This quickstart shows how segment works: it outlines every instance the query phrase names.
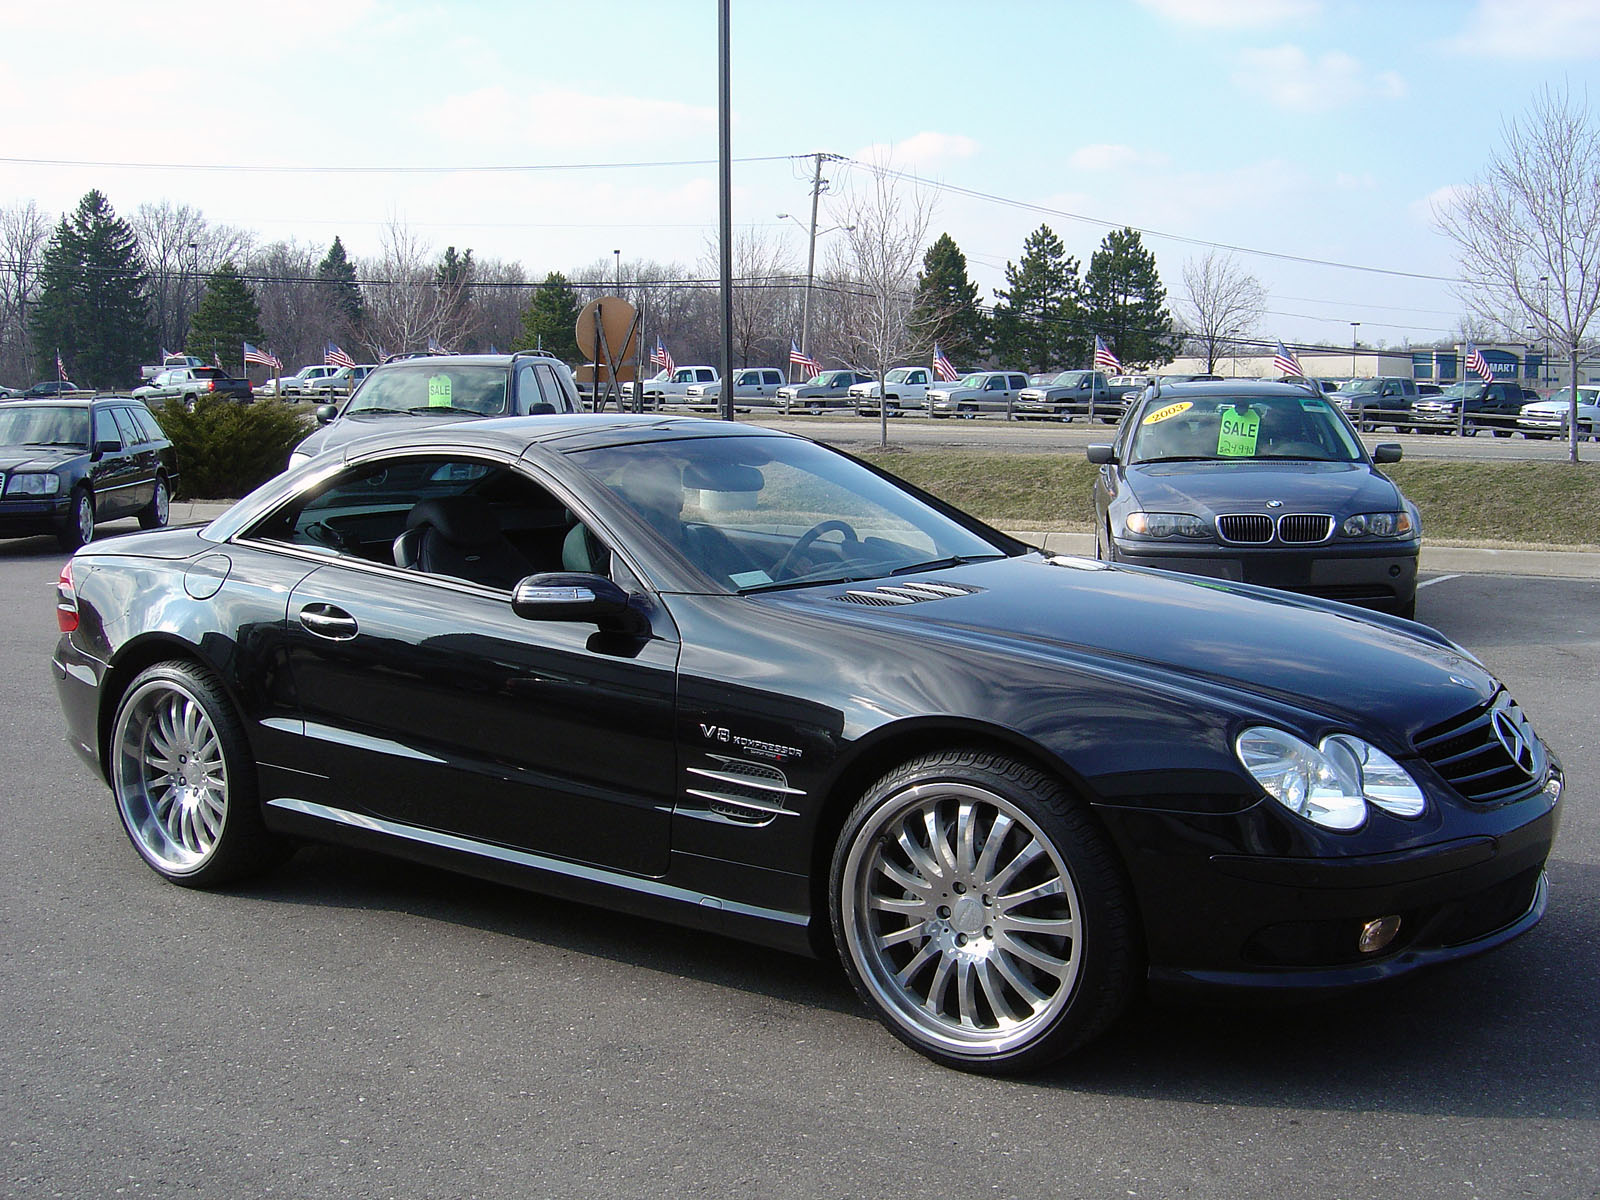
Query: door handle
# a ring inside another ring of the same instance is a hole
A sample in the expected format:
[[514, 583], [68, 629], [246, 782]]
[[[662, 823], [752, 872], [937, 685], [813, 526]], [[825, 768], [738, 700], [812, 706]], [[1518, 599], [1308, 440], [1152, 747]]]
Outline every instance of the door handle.
[[301, 609], [298, 619], [306, 629], [315, 635], [333, 640], [351, 640], [358, 634], [358, 624], [350, 614], [334, 606], [325, 604], [312, 604]]

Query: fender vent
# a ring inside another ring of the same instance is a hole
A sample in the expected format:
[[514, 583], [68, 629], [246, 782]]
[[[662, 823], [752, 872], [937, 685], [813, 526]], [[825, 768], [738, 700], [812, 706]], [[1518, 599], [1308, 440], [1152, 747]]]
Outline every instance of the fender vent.
[[841, 602], [882, 607], [900, 606], [924, 601], [970, 595], [983, 590], [976, 587], [937, 582], [910, 582], [903, 584], [885, 585], [872, 589], [853, 589], [834, 597]]
[[785, 774], [774, 766], [726, 756], [709, 755], [716, 768], [687, 767], [689, 774], [700, 777], [708, 786], [685, 788], [686, 794], [702, 800], [710, 811], [728, 819], [748, 824], [766, 824], [779, 815], [797, 815], [796, 810], [785, 803], [788, 797], [803, 797], [807, 792], [789, 786]]

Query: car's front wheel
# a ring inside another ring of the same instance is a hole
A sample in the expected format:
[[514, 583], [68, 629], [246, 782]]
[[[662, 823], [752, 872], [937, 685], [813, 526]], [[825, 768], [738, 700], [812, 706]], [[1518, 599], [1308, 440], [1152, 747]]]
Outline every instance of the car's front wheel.
[[71, 552], [92, 541], [96, 528], [96, 507], [94, 497], [87, 487], [80, 486], [72, 494], [70, 511], [65, 524], [58, 530], [57, 538], [62, 549]]
[[157, 475], [151, 501], [138, 515], [139, 525], [145, 529], [161, 528], [167, 526], [170, 516], [170, 490], [165, 476]]
[[931, 1059], [957, 1068], [990, 1073], [1031, 1070], [1095, 1038], [1122, 1011], [1135, 985], [1138, 950], [1129, 890], [1109, 844], [1081, 803], [1048, 775], [1002, 755], [975, 749], [955, 749], [919, 757], [886, 774], [866, 794], [848, 818], [835, 850], [830, 877], [831, 914], [836, 944], [854, 986], [894, 1035]]
[[259, 807], [253, 763], [239, 719], [216, 681], [198, 668], [180, 660], [150, 666], [136, 677], [117, 706], [109, 744], [109, 776], [121, 820], [135, 848], [152, 868], [172, 882], [193, 887], [213, 886], [258, 872], [281, 858], [283, 845], [264, 828]]

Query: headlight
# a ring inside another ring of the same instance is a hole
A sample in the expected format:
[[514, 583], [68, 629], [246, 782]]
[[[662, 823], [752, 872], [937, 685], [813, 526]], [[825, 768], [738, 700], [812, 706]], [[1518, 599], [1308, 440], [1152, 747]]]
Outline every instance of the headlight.
[[11, 476], [5, 488], [5, 495], [53, 496], [60, 492], [60, 477], [54, 473], [19, 473]]
[[1136, 535], [1164, 539], [1173, 537], [1202, 538], [1208, 535], [1208, 524], [1199, 517], [1191, 514], [1134, 511], [1125, 518], [1125, 529]]
[[1409, 513], [1404, 511], [1357, 514], [1347, 518], [1341, 525], [1341, 534], [1350, 538], [1366, 535], [1388, 538], [1397, 538], [1409, 535], [1414, 531], [1414, 524]]
[[1366, 821], [1368, 802], [1397, 816], [1416, 817], [1425, 810], [1425, 800], [1419, 787], [1391, 757], [1353, 735], [1341, 734], [1327, 736], [1318, 748], [1282, 730], [1255, 726], [1239, 734], [1234, 747], [1242, 764], [1273, 799], [1298, 815], [1321, 827], [1344, 831], [1357, 829]]

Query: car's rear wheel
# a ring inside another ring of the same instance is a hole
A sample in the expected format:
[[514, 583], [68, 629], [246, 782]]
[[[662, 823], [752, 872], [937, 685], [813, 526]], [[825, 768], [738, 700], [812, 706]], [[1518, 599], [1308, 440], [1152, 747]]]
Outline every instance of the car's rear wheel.
[[836, 846], [830, 876], [831, 915], [836, 943], [853, 984], [891, 1032], [919, 1052], [948, 1066], [989, 1073], [1020, 1071], [1043, 1065], [1094, 1038], [1122, 1011], [1134, 987], [1138, 954], [1128, 888], [1108, 842], [1080, 803], [1050, 776], [1004, 756], [975, 749], [956, 749], [919, 757], [880, 778], [851, 813]]
[[218, 684], [207, 674], [186, 662], [174, 661], [151, 666], [136, 677], [117, 706], [109, 746], [109, 776], [121, 820], [136, 850], [155, 871], [174, 883], [195, 887], [212, 886], [253, 874], [275, 863], [283, 854], [282, 844], [263, 827], [253, 765], [239, 719]]
[[96, 530], [96, 507], [94, 497], [87, 487], [79, 486], [72, 494], [71, 507], [65, 524], [58, 531], [57, 538], [62, 549], [71, 552], [92, 541]]
[[155, 482], [154, 492], [150, 503], [138, 515], [139, 524], [143, 529], [161, 528], [166, 526], [170, 518], [170, 490], [165, 476], [158, 475]]

